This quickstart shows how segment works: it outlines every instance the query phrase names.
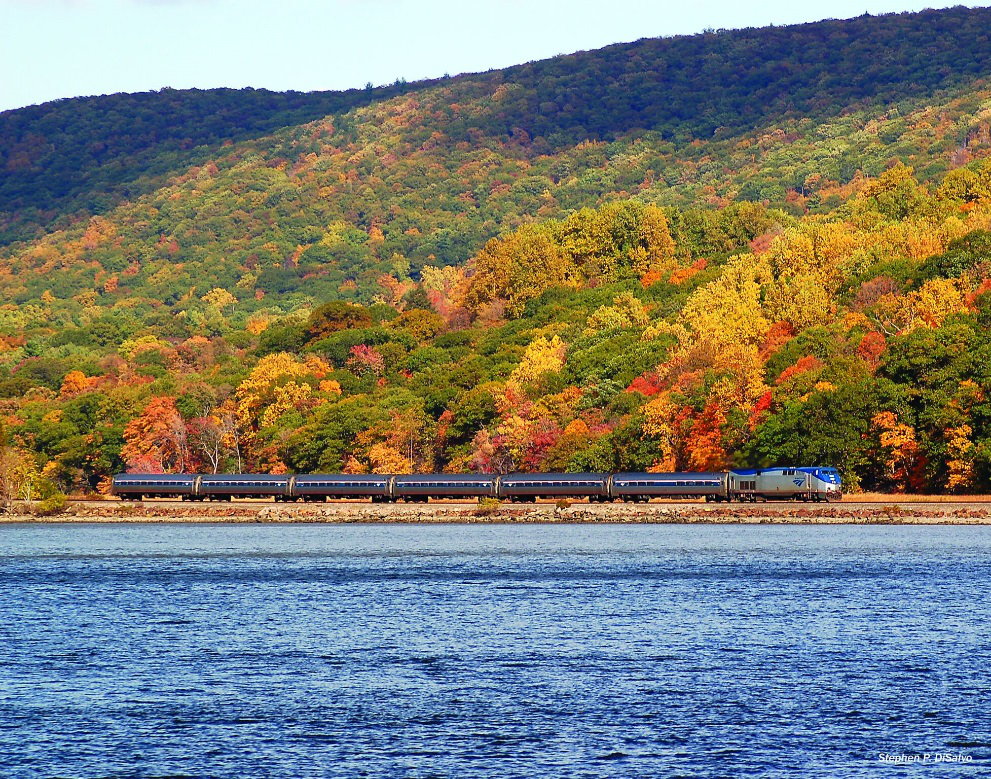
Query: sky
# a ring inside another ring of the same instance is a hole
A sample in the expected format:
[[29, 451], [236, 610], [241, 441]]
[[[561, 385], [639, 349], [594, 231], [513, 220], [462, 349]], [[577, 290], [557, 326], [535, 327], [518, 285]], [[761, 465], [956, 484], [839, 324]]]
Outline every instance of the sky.
[[760, 4], [733, 0], [567, 0], [0, 0], [0, 111], [75, 96], [176, 88], [250, 87], [304, 91], [349, 88], [486, 70], [642, 38], [696, 33], [708, 29], [756, 27], [959, 5], [988, 5], [984, 2], [887, 0], [764, 0]]

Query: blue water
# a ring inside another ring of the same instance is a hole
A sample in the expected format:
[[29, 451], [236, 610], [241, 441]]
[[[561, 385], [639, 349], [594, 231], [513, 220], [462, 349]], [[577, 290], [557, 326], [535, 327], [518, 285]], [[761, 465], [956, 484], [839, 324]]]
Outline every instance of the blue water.
[[[0, 525], [0, 777], [489, 777], [978, 776], [991, 774], [991, 527], [603, 526]], [[881, 755], [930, 756], [928, 763], [883, 763]], [[935, 762], [937, 754], [952, 754], [970, 762]]]

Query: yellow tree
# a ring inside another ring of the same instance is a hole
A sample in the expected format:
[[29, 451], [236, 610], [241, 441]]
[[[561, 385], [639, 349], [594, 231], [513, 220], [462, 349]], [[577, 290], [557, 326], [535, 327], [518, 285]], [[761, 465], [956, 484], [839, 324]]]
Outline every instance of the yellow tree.
[[358, 435], [358, 446], [365, 449], [365, 457], [372, 473], [428, 473], [433, 471], [436, 463], [434, 440], [435, 426], [421, 409], [392, 410], [387, 420]]
[[770, 264], [774, 277], [808, 276], [816, 279], [831, 291], [835, 290], [841, 281], [856, 268], [860, 259], [858, 235], [849, 224], [817, 220], [803, 223], [787, 230], [773, 240], [764, 256]]
[[545, 374], [559, 372], [564, 365], [566, 347], [562, 340], [556, 335], [549, 339], [545, 337], [538, 337], [526, 348], [522, 361], [513, 371], [508, 382], [519, 388], [534, 384]]
[[233, 294], [226, 290], [221, 288], [214, 288], [200, 298], [209, 305], [214, 306], [221, 310], [229, 306], [232, 313], [238, 300]]
[[885, 472], [897, 491], [905, 491], [918, 463], [920, 452], [914, 429], [910, 426], [899, 421], [896, 414], [887, 411], [876, 414], [872, 419], [872, 425], [879, 433], [879, 442], [886, 451]]
[[602, 306], [598, 309], [588, 318], [585, 334], [590, 335], [601, 331], [619, 328], [635, 328], [644, 329], [650, 321], [642, 302], [631, 293], [624, 292], [614, 298], [613, 304], [609, 306]]
[[796, 332], [811, 327], [828, 324], [833, 318], [836, 310], [833, 298], [828, 288], [821, 278], [809, 272], [781, 277], [767, 287], [766, 306], [772, 319], [789, 323]]
[[893, 221], [900, 221], [919, 212], [926, 206], [928, 198], [927, 193], [914, 177], [913, 169], [899, 162], [865, 185], [860, 191], [858, 197], [862, 204]]
[[[242, 381], [235, 392], [235, 402], [241, 426], [246, 431], [256, 431], [260, 428], [274, 424], [284, 413], [293, 408], [300, 408], [310, 404], [313, 383], [330, 373], [330, 367], [320, 358], [312, 356], [302, 363], [293, 355], [286, 353], [277, 353], [261, 358], [247, 378]], [[328, 391], [335, 392], [335, 387], [328, 384]]]
[[526, 226], [505, 237], [490, 240], [469, 263], [466, 304], [476, 314], [492, 301], [501, 300], [505, 302], [507, 312], [513, 316], [519, 316], [527, 302], [553, 287], [577, 287], [580, 281], [580, 273], [571, 258], [561, 251], [548, 227]]
[[965, 490], [971, 487], [973, 480], [974, 462], [974, 445], [971, 440], [972, 428], [965, 424], [957, 427], [947, 429], [944, 434], [947, 452], [947, 466], [948, 470], [947, 487], [951, 492], [957, 492]]
[[36, 465], [29, 453], [17, 447], [7, 445], [0, 447], [0, 507], [7, 513], [13, 513], [14, 502], [19, 499], [29, 499], [28, 487], [36, 475]]
[[912, 294], [912, 301], [919, 318], [929, 327], [939, 328], [950, 315], [967, 312], [967, 308], [965, 298], [958, 285], [954, 280], [938, 278], [927, 281], [917, 292]]
[[661, 472], [672, 471], [676, 468], [676, 445], [677, 434], [674, 422], [680, 408], [671, 399], [669, 393], [660, 393], [643, 407], [643, 420], [641, 428], [644, 434], [653, 438], [657, 441], [660, 455], [654, 463], [651, 469]]
[[719, 278], [701, 288], [691, 295], [682, 310], [682, 317], [697, 340], [709, 340], [720, 344], [731, 343], [758, 345], [762, 343], [771, 325], [762, 305], [763, 286], [770, 283], [772, 278], [770, 269], [761, 256], [756, 258], [752, 255], [741, 255], [731, 259]]
[[671, 236], [666, 216], [660, 208], [633, 201], [611, 204], [595, 210], [587, 208], [580, 210], [561, 223], [558, 229], [558, 239], [563, 250], [587, 278], [599, 281], [611, 281], [621, 277], [642, 277], [647, 274], [673, 270], [675, 266], [675, 243]]

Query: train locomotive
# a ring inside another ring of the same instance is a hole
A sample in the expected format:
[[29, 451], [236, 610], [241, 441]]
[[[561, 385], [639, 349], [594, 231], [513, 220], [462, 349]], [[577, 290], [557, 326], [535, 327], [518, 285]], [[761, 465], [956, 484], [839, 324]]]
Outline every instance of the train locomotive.
[[426, 502], [431, 499], [491, 498], [513, 502], [533, 502], [539, 499], [587, 499], [591, 502], [646, 502], [654, 498], [681, 499], [703, 499], [714, 502], [788, 500], [813, 501], [835, 501], [842, 498], [842, 483], [836, 468], [786, 466], [707, 473], [514, 473], [502, 475], [474, 474], [363, 475], [332, 474], [276, 475], [257, 474], [215, 475], [169, 474], [121, 474], [114, 477], [111, 492], [122, 499], [133, 499], [173, 497], [196, 501], [259, 498], [281, 501], [311, 501], [369, 499], [373, 502]]

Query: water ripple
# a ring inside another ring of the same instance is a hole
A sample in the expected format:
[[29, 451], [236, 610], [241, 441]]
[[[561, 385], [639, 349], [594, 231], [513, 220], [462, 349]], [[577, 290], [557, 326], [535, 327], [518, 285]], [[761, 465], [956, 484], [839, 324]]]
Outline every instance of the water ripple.
[[[935, 769], [958, 776], [985, 776], [991, 766], [991, 723], [985, 699], [991, 660], [986, 592], [991, 581], [991, 528], [930, 527], [444, 526], [28, 526], [0, 528], [0, 775], [3, 779], [173, 777], [677, 777], [921, 775]], [[966, 762], [888, 764], [881, 755], [966, 757]]]

